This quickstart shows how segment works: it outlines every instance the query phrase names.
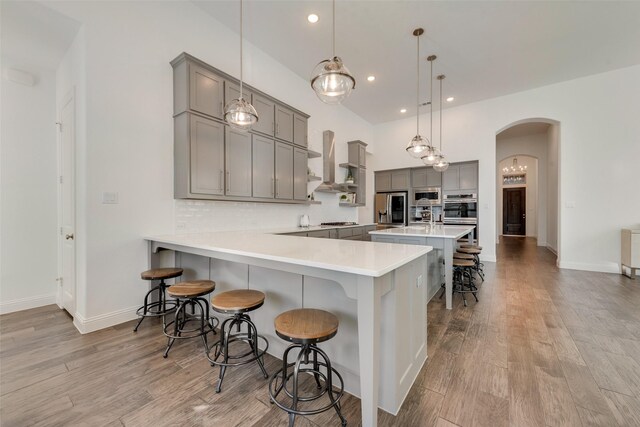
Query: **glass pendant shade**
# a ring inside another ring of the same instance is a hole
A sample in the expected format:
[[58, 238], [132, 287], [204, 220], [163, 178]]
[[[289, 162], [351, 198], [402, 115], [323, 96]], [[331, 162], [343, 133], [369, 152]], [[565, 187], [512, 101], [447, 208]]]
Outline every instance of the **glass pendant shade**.
[[225, 110], [224, 119], [232, 128], [244, 131], [248, 131], [258, 120], [258, 116], [254, 107], [241, 97], [231, 101], [226, 105]]
[[429, 148], [429, 144], [428, 140], [420, 135], [416, 135], [410, 141], [406, 148], [407, 153], [413, 157], [418, 159], [425, 155], [425, 151]]
[[449, 166], [449, 162], [445, 160], [444, 156], [443, 155], [439, 155], [438, 160], [433, 165], [434, 170], [438, 172], [443, 172], [447, 170]]
[[315, 67], [311, 80], [311, 86], [320, 100], [328, 104], [339, 104], [350, 95], [355, 86], [355, 80], [343, 63], [339, 57], [335, 56], [331, 59], [322, 61]]
[[430, 166], [431, 166], [438, 162], [441, 156], [439, 151], [437, 147], [429, 146], [423, 153], [421, 157], [421, 159], [425, 165]]

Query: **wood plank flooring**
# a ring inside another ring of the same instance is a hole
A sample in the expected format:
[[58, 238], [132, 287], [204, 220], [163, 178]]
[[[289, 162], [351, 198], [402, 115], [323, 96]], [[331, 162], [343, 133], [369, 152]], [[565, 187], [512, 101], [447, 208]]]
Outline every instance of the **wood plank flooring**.
[[[486, 264], [487, 278], [479, 293], [480, 303], [471, 300], [465, 309], [458, 294], [454, 298], [454, 311], [445, 311], [444, 302], [436, 297], [428, 306], [428, 360], [397, 417], [380, 411], [380, 426], [640, 426], [640, 283], [618, 275], [556, 269], [553, 253], [535, 246], [532, 239], [506, 238], [498, 247], [498, 264]], [[157, 323], [146, 319], [136, 334], [132, 333], [133, 322], [85, 335], [78, 334], [67, 315], [54, 305], [0, 316], [0, 425], [7, 426], [279, 426], [288, 424], [286, 414], [269, 404], [266, 386], [257, 366], [228, 370], [222, 394], [213, 391], [217, 373], [205, 360], [200, 341], [177, 343], [166, 360], [161, 357], [166, 342]], [[296, 426], [306, 427], [341, 425], [333, 410], [319, 415], [298, 418]], [[360, 425], [359, 399], [345, 394], [341, 404], [350, 426]], [[266, 366], [271, 373], [277, 369], [278, 360], [268, 356]]]

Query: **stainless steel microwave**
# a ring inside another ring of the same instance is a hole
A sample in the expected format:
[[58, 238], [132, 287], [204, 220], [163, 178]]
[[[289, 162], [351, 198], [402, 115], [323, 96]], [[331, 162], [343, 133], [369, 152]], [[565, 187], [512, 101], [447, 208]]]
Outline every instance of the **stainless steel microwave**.
[[415, 206], [422, 206], [439, 205], [442, 203], [441, 194], [441, 187], [430, 187], [428, 188], [418, 188], [412, 189], [412, 204]]

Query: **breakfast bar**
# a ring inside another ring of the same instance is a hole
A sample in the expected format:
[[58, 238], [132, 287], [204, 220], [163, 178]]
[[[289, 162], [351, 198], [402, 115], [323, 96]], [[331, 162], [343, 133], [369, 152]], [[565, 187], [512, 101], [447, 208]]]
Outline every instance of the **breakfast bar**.
[[432, 247], [330, 239], [319, 239], [252, 231], [153, 236], [145, 238], [149, 243], [149, 264], [151, 268], [172, 265], [185, 269], [185, 274], [207, 275], [218, 284], [216, 291], [237, 288], [256, 289], [266, 293], [265, 310], [255, 314], [254, 321], [270, 341], [269, 354], [280, 355], [284, 347], [273, 331], [273, 319], [282, 311], [293, 308], [320, 308], [333, 312], [341, 320], [338, 335], [325, 348], [343, 372], [346, 390], [361, 397], [363, 426], [377, 426], [377, 407], [393, 414], [397, 413], [427, 357], [426, 309], [427, 257]]

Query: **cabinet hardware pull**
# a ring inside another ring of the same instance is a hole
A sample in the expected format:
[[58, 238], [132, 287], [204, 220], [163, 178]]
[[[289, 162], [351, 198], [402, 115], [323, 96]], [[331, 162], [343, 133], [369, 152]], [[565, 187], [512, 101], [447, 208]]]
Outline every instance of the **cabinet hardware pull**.
[[274, 192], [275, 180], [276, 179], [272, 178], [271, 194], [271, 196], [274, 196]]
[[219, 190], [222, 191], [224, 190], [224, 174], [223, 170], [220, 170], [220, 185]]
[[227, 173], [227, 192], [230, 192], [230, 171], [225, 172]]
[[70, 234], [66, 234], [65, 237], [66, 240], [74, 240], [74, 234], [72, 233]]
[[280, 196], [279, 195], [279, 179], [277, 178], [275, 179], [275, 183], [276, 197]]

